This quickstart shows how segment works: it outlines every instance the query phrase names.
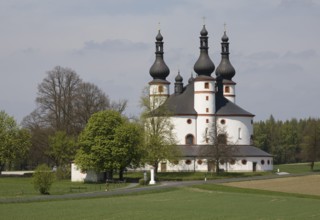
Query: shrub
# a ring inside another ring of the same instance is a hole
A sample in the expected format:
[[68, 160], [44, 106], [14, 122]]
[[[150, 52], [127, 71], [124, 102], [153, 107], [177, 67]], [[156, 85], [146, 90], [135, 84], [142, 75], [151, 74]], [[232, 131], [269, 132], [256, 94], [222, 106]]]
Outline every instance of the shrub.
[[55, 175], [52, 171], [46, 164], [42, 164], [37, 167], [33, 175], [33, 180], [34, 188], [42, 194], [49, 194], [49, 191], [55, 179]]
[[148, 181], [146, 181], [142, 178], [140, 179], [139, 180], [139, 185], [148, 185]]

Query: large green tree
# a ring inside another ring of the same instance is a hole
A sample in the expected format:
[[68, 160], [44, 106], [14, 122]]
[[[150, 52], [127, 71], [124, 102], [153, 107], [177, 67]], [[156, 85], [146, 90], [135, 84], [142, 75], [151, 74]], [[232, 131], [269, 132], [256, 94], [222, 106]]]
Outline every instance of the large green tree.
[[117, 111], [107, 110], [93, 114], [81, 135], [80, 134], [79, 142], [80, 148], [77, 153], [75, 163], [83, 170], [94, 170], [98, 172], [108, 172], [108, 178], [112, 178], [112, 174], [114, 170], [119, 170], [121, 171], [137, 158], [137, 153], [141, 139], [141, 129], [136, 125], [132, 124]]
[[13, 117], [11, 117], [6, 113], [4, 111], [0, 111], [0, 175], [6, 164], [10, 168], [16, 162], [24, 158], [26, 155], [30, 146], [30, 137], [29, 133], [25, 130], [19, 128], [16, 122]]
[[71, 136], [68, 136], [65, 131], [56, 131], [54, 135], [50, 136], [49, 137], [49, 149], [47, 153], [53, 160], [54, 161], [56, 166], [61, 167], [65, 167], [65, 166], [70, 164], [70, 162], [75, 159], [74, 158], [77, 147], [75, 138]]

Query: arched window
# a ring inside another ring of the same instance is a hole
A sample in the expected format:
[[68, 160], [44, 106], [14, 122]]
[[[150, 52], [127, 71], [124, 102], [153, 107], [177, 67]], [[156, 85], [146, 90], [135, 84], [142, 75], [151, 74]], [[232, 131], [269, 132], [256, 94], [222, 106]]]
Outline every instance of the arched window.
[[230, 93], [230, 88], [231, 87], [227, 86], [225, 88], [225, 93]]
[[188, 134], [185, 139], [187, 145], [191, 145], [194, 144], [194, 136], [192, 134]]

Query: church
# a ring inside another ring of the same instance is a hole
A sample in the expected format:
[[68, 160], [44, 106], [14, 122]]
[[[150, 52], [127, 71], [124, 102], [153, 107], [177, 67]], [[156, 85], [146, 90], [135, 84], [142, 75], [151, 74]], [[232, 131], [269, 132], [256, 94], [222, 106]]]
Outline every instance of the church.
[[[225, 30], [221, 40], [221, 59], [220, 64], [216, 68], [208, 53], [208, 32], [204, 24], [200, 34], [200, 55], [193, 68], [196, 74], [195, 78], [192, 76], [185, 85], [179, 71], [175, 77], [174, 88], [174, 92], [170, 95], [170, 82], [166, 79], [169, 75], [170, 71], [164, 60], [163, 37], [159, 31], [156, 37], [155, 48], [155, 60], [149, 71], [152, 79], [149, 83], [149, 94], [150, 102], [159, 103], [155, 109], [160, 105], [166, 105], [170, 113], [170, 120], [174, 127], [173, 131], [177, 140], [177, 146], [181, 152], [180, 159], [175, 161], [162, 161], [158, 166], [158, 172], [183, 171], [191, 171], [214, 172], [217, 167], [224, 172], [244, 172], [269, 171], [273, 169], [273, 157], [268, 153], [253, 146], [253, 121], [254, 115], [240, 107], [236, 103], [236, 82], [232, 81], [236, 72], [229, 59], [229, 40]], [[223, 135], [227, 147], [232, 146], [232, 154], [227, 157], [222, 156], [218, 160], [208, 151], [214, 144], [219, 135]], [[215, 134], [217, 134], [217, 129], [224, 132], [212, 138], [212, 128], [215, 128]]]

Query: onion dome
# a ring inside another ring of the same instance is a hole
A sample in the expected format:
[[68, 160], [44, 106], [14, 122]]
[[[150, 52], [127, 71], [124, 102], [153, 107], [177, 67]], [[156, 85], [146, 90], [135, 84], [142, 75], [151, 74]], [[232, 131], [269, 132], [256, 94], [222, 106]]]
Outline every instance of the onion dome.
[[156, 37], [156, 43], [155, 41], [156, 50], [155, 55], [156, 53], [156, 58], [154, 62], [149, 71], [150, 75], [154, 78], [152, 79], [159, 79], [166, 80], [166, 77], [169, 75], [170, 71], [168, 67], [165, 63], [163, 59], [163, 53], [164, 55], [163, 48], [163, 41], [162, 43], [163, 38], [159, 29], [159, 31]]
[[180, 75], [180, 71], [178, 71], [178, 75], [175, 77], [175, 81], [178, 82], [182, 82], [183, 81], [183, 77]]
[[205, 27], [205, 25], [203, 25], [203, 27], [200, 33], [200, 55], [194, 66], [194, 70], [200, 77], [200, 75], [211, 76], [211, 74], [214, 70], [215, 68], [214, 64], [210, 58], [208, 54], [208, 33]]
[[229, 57], [229, 43], [228, 41], [229, 39], [227, 35], [225, 30], [224, 34], [221, 39], [222, 40], [221, 47], [221, 61], [216, 70], [216, 74], [217, 76], [221, 76], [223, 79], [232, 80], [232, 79], [235, 75], [236, 72], [234, 68], [230, 62]]
[[182, 83], [183, 79], [181, 75], [180, 76], [180, 71], [178, 71], [178, 74], [175, 78], [175, 94], [179, 94], [182, 93], [183, 89], [183, 81]]

